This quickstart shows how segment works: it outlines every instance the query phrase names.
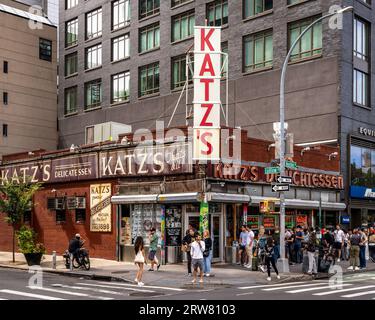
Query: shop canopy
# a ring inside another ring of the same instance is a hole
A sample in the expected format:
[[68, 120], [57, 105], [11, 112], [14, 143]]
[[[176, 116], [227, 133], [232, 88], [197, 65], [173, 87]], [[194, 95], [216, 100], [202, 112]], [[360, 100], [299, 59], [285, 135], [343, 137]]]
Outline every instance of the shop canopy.
[[[319, 201], [306, 200], [298, 199], [285, 199], [285, 203], [286, 207], [292, 208], [303, 209], [319, 209]], [[321, 208], [327, 210], [344, 210], [346, 209], [346, 205], [344, 203], [332, 202], [322, 202], [321, 204]], [[251, 196], [251, 204], [258, 204], [262, 201], [268, 200], [270, 198], [265, 197], [255, 196]], [[280, 200], [278, 198], [275, 202], [277, 206], [278, 205], [280, 204]]]
[[[191, 193], [185, 193], [163, 194], [134, 195], [121, 195], [113, 196], [111, 200], [113, 204], [121, 204], [144, 203], [179, 203], [200, 202], [202, 199], [201, 194], [197, 192], [193, 192]], [[236, 203], [242, 204], [243, 203], [250, 203], [250, 196], [241, 194], [218, 193], [210, 192], [206, 193], [208, 203], [209, 202]]]

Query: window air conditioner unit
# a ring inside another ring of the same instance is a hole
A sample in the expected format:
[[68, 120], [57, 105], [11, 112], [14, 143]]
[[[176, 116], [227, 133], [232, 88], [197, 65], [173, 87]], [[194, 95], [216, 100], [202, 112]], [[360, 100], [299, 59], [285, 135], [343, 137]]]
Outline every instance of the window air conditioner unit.
[[86, 209], [86, 198], [84, 197], [79, 197], [75, 198], [77, 199], [77, 207], [75, 208], [80, 209]]
[[65, 199], [63, 198], [56, 198], [56, 210], [64, 210], [65, 208]]
[[75, 197], [67, 197], [67, 201], [66, 202], [67, 208], [68, 210], [72, 210], [76, 209], [77, 205], [77, 198]]

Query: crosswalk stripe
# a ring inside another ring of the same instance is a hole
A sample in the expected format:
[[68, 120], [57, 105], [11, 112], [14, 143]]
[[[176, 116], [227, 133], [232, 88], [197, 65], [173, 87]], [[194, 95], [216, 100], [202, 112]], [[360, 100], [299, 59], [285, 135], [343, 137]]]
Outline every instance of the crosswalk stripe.
[[101, 289], [95, 288], [84, 287], [78, 286], [74, 286], [58, 284], [54, 284], [51, 286], [66, 288], [77, 290], [88, 291], [103, 293], [108, 294], [114, 295], [127, 296], [127, 294], [122, 293], [114, 291]]
[[375, 291], [365, 291], [367, 292], [362, 292], [353, 294], [345, 295], [344, 295], [340, 297], [347, 298], [351, 298], [365, 295], [374, 294], [375, 294]]
[[66, 299], [49, 296], [42, 295], [29, 293], [25, 292], [17, 291], [13, 290], [3, 289], [4, 290], [0, 290], [0, 292], [16, 295], [21, 296], [33, 298], [36, 298], [44, 300], [66, 300]]
[[51, 288], [32, 286], [28, 286], [28, 288], [35, 290], [39, 290], [53, 292], [61, 294], [76, 296], [91, 298], [102, 300], [111, 300], [115, 298], [108, 297], [92, 296], [88, 294], [75, 292], [63, 290], [60, 290]]
[[7, 300], [9, 299], [0, 298], [0, 300]]
[[356, 288], [344, 289], [336, 290], [328, 292], [315, 293], [314, 295], [318, 296], [322, 296], [327, 295], [340, 293], [350, 291], [360, 290], [364, 289], [373, 288], [375, 287], [375, 285], [370, 285], [372, 286], [354, 287]]
[[[327, 289], [331, 290], [329, 286], [327, 285], [325, 286], [321, 286], [313, 288], [301, 289], [289, 291], [285, 291], [288, 293], [293, 293], [291, 294], [297, 293], [313, 291], [325, 289]], [[353, 284], [342, 284], [342, 286], [350, 286]]]
[[288, 283], [282, 283], [270, 285], [260, 285], [254, 286], [242, 287], [238, 287], [238, 289], [243, 290], [259, 288], [270, 287], [274, 287], [284, 285], [291, 284], [289, 285], [298, 284], [303, 284], [307, 282], [290, 282]]
[[[151, 286], [145, 285], [141, 287], [143, 288], [158, 289], [159, 289], [175, 291], [182, 292], [182, 291], [186, 291], [185, 289], [169, 287], [159, 286]], [[116, 286], [131, 287], [137, 287], [139, 286], [134, 284], [120, 283], [116, 283]], [[105, 282], [97, 282], [100, 283], [107, 283]]]
[[273, 291], [287, 289], [299, 288], [304, 287], [319, 286], [323, 286], [327, 284], [328, 283], [314, 283], [312, 284], [296, 285], [288, 286], [288, 285], [280, 287], [275, 288], [271, 288], [261, 289], [264, 291]]
[[107, 288], [118, 289], [134, 291], [141, 292], [149, 293], [153, 293], [156, 291], [140, 289], [132, 288], [123, 287], [108, 285], [93, 284], [85, 283], [76, 283], [79, 285], [89, 286], [98, 287]]

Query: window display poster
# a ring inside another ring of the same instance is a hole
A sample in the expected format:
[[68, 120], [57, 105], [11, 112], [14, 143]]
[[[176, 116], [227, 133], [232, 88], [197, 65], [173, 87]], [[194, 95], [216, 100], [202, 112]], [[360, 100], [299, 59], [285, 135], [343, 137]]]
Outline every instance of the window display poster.
[[276, 225], [276, 217], [274, 216], [265, 216], [263, 219], [263, 225], [265, 229], [274, 229]]
[[259, 228], [259, 216], [247, 216], [247, 223], [250, 228], [254, 230], [260, 229]]
[[165, 215], [166, 215], [166, 246], [179, 246], [181, 245], [182, 233], [182, 207], [180, 206], [167, 206]]
[[289, 229], [292, 229], [294, 226], [294, 218], [295, 217], [291, 216], [286, 215], [285, 218], [285, 227]]
[[305, 215], [297, 215], [296, 218], [296, 224], [303, 227], [306, 226], [307, 226], [307, 216]]

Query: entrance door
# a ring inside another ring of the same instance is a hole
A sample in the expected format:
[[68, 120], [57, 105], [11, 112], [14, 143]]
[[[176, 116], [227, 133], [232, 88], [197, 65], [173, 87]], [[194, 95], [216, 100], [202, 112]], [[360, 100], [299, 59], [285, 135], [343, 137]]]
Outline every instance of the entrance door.
[[[223, 236], [222, 232], [223, 228], [223, 220], [221, 214], [209, 214], [209, 220], [208, 218], [210, 232], [213, 243], [213, 249], [212, 253], [213, 255], [212, 262], [218, 262], [223, 260]], [[187, 217], [186, 226], [192, 225], [194, 229], [199, 230], [199, 224], [200, 218], [199, 213], [187, 213]]]

